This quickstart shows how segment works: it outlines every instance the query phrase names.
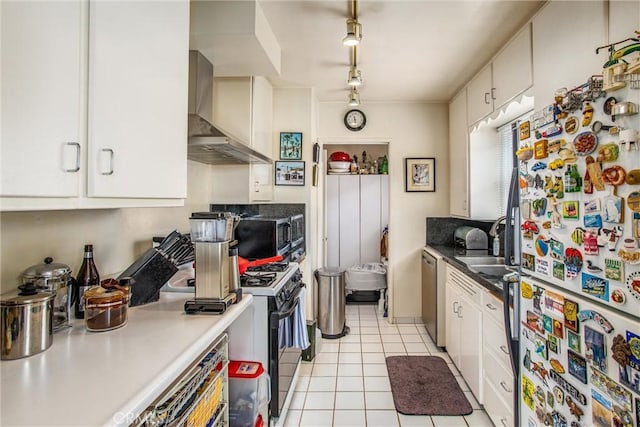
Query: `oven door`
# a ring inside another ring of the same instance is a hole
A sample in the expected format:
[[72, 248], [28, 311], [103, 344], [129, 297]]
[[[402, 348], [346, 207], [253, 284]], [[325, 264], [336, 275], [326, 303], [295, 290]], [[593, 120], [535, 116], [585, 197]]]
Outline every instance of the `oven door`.
[[272, 417], [279, 417], [282, 411], [288, 393], [293, 392], [292, 387], [294, 375], [301, 359], [302, 349], [295, 347], [290, 347], [285, 345], [281, 348], [280, 344], [288, 340], [284, 335], [288, 333], [285, 327], [281, 327], [283, 321], [288, 320], [292, 322], [294, 319], [294, 314], [300, 301], [300, 294], [303, 285], [301, 284], [293, 293], [288, 303], [278, 310], [272, 311], [269, 317], [269, 356], [271, 383], [271, 392], [270, 413]]

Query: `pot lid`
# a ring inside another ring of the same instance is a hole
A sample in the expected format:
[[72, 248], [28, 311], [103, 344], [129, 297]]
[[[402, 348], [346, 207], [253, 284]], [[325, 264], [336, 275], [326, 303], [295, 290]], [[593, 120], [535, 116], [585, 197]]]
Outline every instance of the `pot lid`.
[[45, 257], [44, 263], [31, 266], [23, 272], [23, 277], [27, 279], [42, 278], [59, 278], [71, 273], [71, 269], [68, 265], [61, 263], [54, 263], [52, 257]]
[[13, 291], [0, 295], [0, 305], [5, 306], [17, 306], [30, 304], [34, 303], [45, 302], [54, 298], [55, 294], [54, 292], [47, 292], [39, 290], [33, 283], [27, 283], [22, 285], [18, 286], [18, 290]]

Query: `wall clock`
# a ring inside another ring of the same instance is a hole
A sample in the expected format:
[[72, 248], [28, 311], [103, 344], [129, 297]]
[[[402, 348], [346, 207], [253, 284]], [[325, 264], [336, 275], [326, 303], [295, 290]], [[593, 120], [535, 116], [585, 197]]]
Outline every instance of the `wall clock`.
[[366, 117], [364, 113], [360, 110], [356, 109], [352, 109], [347, 111], [344, 117], [344, 123], [347, 129], [354, 131], [360, 131], [365, 127], [366, 123]]

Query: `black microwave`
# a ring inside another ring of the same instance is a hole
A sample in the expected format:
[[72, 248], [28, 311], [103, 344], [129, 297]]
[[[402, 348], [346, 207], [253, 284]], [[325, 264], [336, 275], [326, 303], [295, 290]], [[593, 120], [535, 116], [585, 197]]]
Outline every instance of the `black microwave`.
[[238, 250], [239, 256], [250, 259], [258, 259], [281, 255], [286, 258], [291, 248], [291, 225], [289, 217], [281, 218], [249, 217], [240, 220], [235, 231], [235, 238], [238, 242]]

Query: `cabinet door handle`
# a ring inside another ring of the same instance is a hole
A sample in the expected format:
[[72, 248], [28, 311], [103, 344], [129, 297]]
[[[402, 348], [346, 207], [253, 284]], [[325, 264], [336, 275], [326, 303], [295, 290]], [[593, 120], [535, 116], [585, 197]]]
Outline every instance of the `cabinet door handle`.
[[464, 317], [462, 315], [462, 310], [463, 306], [461, 304], [458, 309], [458, 312], [457, 313], [459, 318], [460, 318]]
[[254, 192], [258, 193], [260, 191], [259, 186], [259, 181], [254, 181]]
[[484, 96], [484, 100], [485, 104], [489, 105], [490, 103], [489, 99], [490, 95], [490, 92], [485, 92]]
[[64, 169], [65, 172], [74, 173], [74, 172], [78, 172], [80, 168], [81, 148], [80, 144], [76, 142], [68, 142], [64, 145], [75, 147], [76, 149], [76, 158], [75, 167], [71, 169]]
[[505, 427], [510, 427], [507, 422], [507, 419], [503, 417], [504, 418], [500, 418], [500, 420], [501, 424]]
[[506, 383], [503, 380], [502, 382], [501, 380], [500, 385], [507, 393], [511, 393], [512, 391], [512, 390], [508, 388]]
[[492, 311], [494, 311], [498, 309], [490, 303], [487, 303], [486, 306], [488, 308]]
[[502, 345], [499, 347], [502, 352], [508, 355], [509, 355], [509, 352], [505, 345]]
[[109, 153], [109, 171], [105, 172], [101, 172], [102, 175], [112, 175], [114, 172], [113, 164], [114, 156], [114, 152], [112, 149], [108, 148], [104, 148], [100, 151]]
[[457, 300], [456, 302], [455, 300], [453, 303], [453, 313], [456, 313], [457, 315], [458, 311], [456, 308], [456, 307], [458, 304]]
[[491, 91], [491, 99], [494, 100], [496, 99], [495, 92], [496, 92], [496, 88], [492, 88]]

